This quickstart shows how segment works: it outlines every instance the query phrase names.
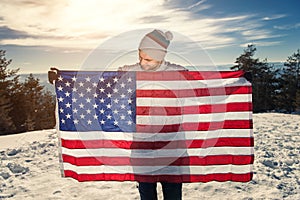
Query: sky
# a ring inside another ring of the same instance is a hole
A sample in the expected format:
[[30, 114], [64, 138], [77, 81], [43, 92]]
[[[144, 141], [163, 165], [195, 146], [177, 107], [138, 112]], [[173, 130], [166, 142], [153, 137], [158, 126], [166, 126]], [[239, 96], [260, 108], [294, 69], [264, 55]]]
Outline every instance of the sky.
[[84, 0], [0, 0], [0, 49], [6, 50], [6, 59], [13, 59], [10, 68], [20, 68], [20, 73], [46, 73], [50, 67], [54, 66], [63, 69], [80, 69], [84, 66], [103, 66], [113, 63], [120, 65], [135, 61], [138, 44], [143, 35], [154, 29], [169, 30], [174, 34], [174, 40], [169, 47], [174, 56], [166, 57], [184, 65], [188, 63], [195, 65], [218, 65], [233, 64], [235, 60], [243, 51], [247, 44], [255, 44], [257, 48], [256, 57], [263, 59], [267, 58], [268, 62], [282, 62], [300, 48], [300, 15], [299, 10], [300, 0], [254, 0], [250, 1], [240, 0], [204, 0], [200, 1], [192, 0], [125, 0]]

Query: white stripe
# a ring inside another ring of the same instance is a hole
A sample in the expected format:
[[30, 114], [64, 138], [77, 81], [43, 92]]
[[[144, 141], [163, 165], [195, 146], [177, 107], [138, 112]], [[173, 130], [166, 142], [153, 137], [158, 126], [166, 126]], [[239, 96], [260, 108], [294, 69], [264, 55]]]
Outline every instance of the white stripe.
[[190, 106], [207, 105], [207, 104], [211, 105], [218, 104], [223, 104], [241, 102], [251, 102], [252, 100], [252, 94], [236, 94], [238, 95], [233, 95], [227, 96], [229, 95], [215, 96], [196, 97], [180, 98], [152, 98], [154, 97], [148, 98], [142, 98], [140, 97], [136, 99], [136, 105], [139, 106], [167, 106], [171, 107]]
[[220, 173], [224, 174], [225, 173], [229, 173], [242, 174], [249, 173], [252, 169], [253, 165], [249, 164], [250, 165], [220, 165], [198, 166], [108, 166], [104, 165], [96, 166], [78, 166], [67, 163], [64, 162], [65, 170], [71, 170], [76, 172], [79, 174], [122, 174], [129, 173], [133, 174], [156, 175], [203, 175]]
[[194, 80], [164, 81], [157, 80], [157, 81], [153, 80], [149, 81], [137, 81], [136, 85], [137, 89], [150, 90], [164, 90], [166, 89], [171, 90], [186, 89], [207, 88], [214, 88], [218, 87], [225, 88], [223, 87], [244, 86], [250, 86], [251, 84], [244, 78], [230, 78], [226, 79], [220, 79], [200, 80]]
[[146, 141], [144, 140], [153, 141], [165, 141], [188, 140], [199, 140], [217, 138], [224, 138], [241, 137], [246, 138], [253, 137], [253, 129], [218, 129], [220, 130], [200, 131], [174, 132], [166, 133], [143, 133], [121, 132], [111, 132], [95, 131], [83, 132], [63, 131], [59, 131], [62, 139], [69, 140], [110, 140], [139, 141]]
[[251, 119], [251, 112], [246, 111], [248, 112], [233, 112], [221, 113], [199, 114], [175, 115], [170, 115], [160, 116], [156, 115], [146, 116], [138, 115], [136, 118], [136, 124], [141, 125], [168, 125], [185, 123], [212, 122], [219, 122], [227, 120], [247, 120]]
[[171, 157], [178, 158], [182, 156], [199, 156], [220, 155], [253, 155], [253, 147], [212, 147], [206, 148], [174, 149], [169, 149], [147, 150], [126, 149], [114, 148], [88, 149], [69, 149], [62, 147], [62, 153], [68, 155], [76, 157], [92, 157], [107, 156], [118, 157], [118, 156], [122, 157], [143, 158], [166, 157]]

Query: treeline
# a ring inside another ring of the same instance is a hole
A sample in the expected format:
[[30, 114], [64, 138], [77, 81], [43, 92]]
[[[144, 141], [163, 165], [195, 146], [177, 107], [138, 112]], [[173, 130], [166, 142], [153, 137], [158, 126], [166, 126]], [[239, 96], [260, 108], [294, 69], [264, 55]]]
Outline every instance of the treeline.
[[53, 128], [55, 125], [55, 97], [48, 91], [44, 91], [44, 86], [41, 86], [38, 78], [36, 78], [31, 74], [26, 78], [25, 82], [20, 82], [19, 77], [17, 73], [19, 69], [15, 70], [8, 69], [8, 66], [12, 61], [5, 58], [5, 51], [0, 49], [0, 135], [45, 129]]
[[253, 112], [262, 112], [273, 111], [289, 113], [300, 112], [300, 51], [298, 48], [297, 52], [288, 57], [284, 64], [283, 68], [277, 68], [267, 62], [267, 58], [261, 61], [257, 58], [254, 58], [254, 55], [257, 49], [254, 45], [249, 45], [240, 56], [235, 61], [236, 65], [230, 68], [233, 70], [243, 70], [252, 73], [252, 84], [253, 90], [252, 94], [253, 106]]

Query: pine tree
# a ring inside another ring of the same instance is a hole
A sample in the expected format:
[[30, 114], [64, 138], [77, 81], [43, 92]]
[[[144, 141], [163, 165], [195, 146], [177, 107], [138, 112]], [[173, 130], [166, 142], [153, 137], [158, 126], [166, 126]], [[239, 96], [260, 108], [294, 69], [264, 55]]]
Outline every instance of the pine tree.
[[245, 50], [244, 48], [244, 53], [239, 56], [240, 57], [236, 58], [236, 62], [235, 60], [236, 65], [232, 67], [231, 66], [231, 70], [243, 70], [248, 72], [252, 72], [252, 74], [252, 75], [256, 75], [253, 73], [257, 72], [255, 71], [255, 67], [259, 61], [258, 59], [254, 59], [253, 57], [256, 51], [256, 47], [252, 44], [249, 44]]
[[25, 81], [23, 85], [24, 103], [25, 116], [26, 116], [24, 123], [25, 123], [26, 131], [46, 129], [53, 128], [55, 125], [55, 99], [53, 95], [48, 91], [44, 91], [44, 86], [41, 86], [38, 78], [35, 78], [31, 73]]
[[299, 102], [297, 102], [297, 97], [298, 99], [297, 93], [299, 93], [300, 87], [300, 51], [298, 48], [297, 52], [288, 57], [286, 62], [284, 63], [284, 67], [281, 81], [281, 85], [282, 87], [280, 92], [281, 100], [282, 100], [281, 104], [282, 108], [286, 110], [288, 112], [293, 112], [297, 109]]
[[26, 117], [25, 124], [27, 131], [30, 131], [34, 130], [41, 129], [40, 124], [40, 122], [39, 113], [42, 107], [41, 103], [43, 86], [40, 85], [39, 80], [38, 78], [35, 78], [31, 73], [26, 79], [24, 83], [23, 89], [24, 99], [24, 113]]
[[277, 84], [275, 76], [278, 70], [273, 70], [271, 66], [268, 64], [266, 59], [261, 62], [258, 58], [254, 58], [255, 53], [257, 49], [253, 44], [247, 46], [243, 53], [235, 61], [236, 65], [230, 68], [233, 70], [242, 70], [246, 72], [251, 72], [252, 76], [252, 84], [253, 92], [252, 90], [253, 112], [262, 112], [275, 109], [275, 102], [274, 104], [275, 96], [275, 88]]
[[5, 56], [6, 51], [2, 50], [0, 50], [0, 134], [6, 134], [11, 132], [15, 130], [15, 127], [12, 119], [10, 115], [10, 111], [12, 110], [13, 106], [11, 102], [11, 98], [10, 93], [12, 87], [13, 81], [11, 80], [15, 77], [18, 70], [10, 70], [7, 68], [11, 61], [6, 59]]

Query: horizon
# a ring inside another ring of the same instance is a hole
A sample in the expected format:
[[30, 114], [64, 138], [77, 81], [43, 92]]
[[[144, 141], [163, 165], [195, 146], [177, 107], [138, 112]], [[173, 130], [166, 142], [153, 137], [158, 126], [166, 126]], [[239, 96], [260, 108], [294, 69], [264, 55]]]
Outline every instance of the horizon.
[[[16, 2], [5, 0], [0, 3], [1, 7], [0, 16], [0, 49], [6, 50], [6, 59], [12, 59], [9, 69], [20, 68], [20, 73], [25, 74], [46, 72], [53, 66], [66, 69], [76, 69], [86, 67], [90, 62], [91, 56], [98, 50], [102, 48], [103, 54], [97, 66], [105, 67], [115, 59], [128, 54], [128, 58], [122, 58], [118, 64], [130, 64], [137, 59], [137, 54], [131, 49], [136, 49], [141, 38], [144, 34], [155, 28], [172, 31], [175, 37], [170, 46], [171, 50], [178, 54], [176, 58], [169, 56], [180, 64], [189, 61], [195, 65], [211, 65], [218, 66], [234, 64], [236, 58], [243, 53], [244, 48], [249, 44], [254, 44], [257, 49], [255, 57], [268, 60], [268, 62], [283, 62], [300, 48], [300, 41], [298, 37], [300, 33], [300, 19], [298, 9], [300, 2], [296, 0], [282, 1], [262, 0], [256, 0], [249, 2], [242, 2], [238, 0], [229, 0], [225, 2], [220, 0], [203, 1], [189, 0], [184, 2], [177, 0], [172, 1], [156, 0], [151, 2], [131, 0], [124, 2], [120, 0], [113, 3], [91, 0], [84, 2], [75, 0], [71, 2], [64, 1], [42, 2], [37, 0]], [[134, 3], [135, 9], [130, 8]], [[190, 48], [191, 41], [194, 46]]]

